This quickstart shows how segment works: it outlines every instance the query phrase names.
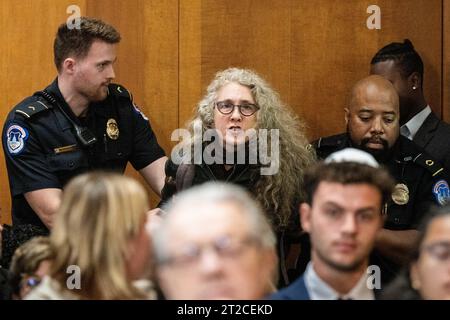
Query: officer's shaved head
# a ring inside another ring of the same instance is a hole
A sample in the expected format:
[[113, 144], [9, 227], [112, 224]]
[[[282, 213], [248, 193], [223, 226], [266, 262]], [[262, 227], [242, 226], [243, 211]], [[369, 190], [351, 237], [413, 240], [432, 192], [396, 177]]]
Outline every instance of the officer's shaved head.
[[394, 87], [389, 81], [382, 77], [377, 75], [371, 75], [357, 82], [352, 89], [349, 107], [345, 109], [345, 118], [347, 125], [347, 130], [354, 146], [359, 147], [375, 156], [379, 161], [383, 158], [388, 155], [390, 148], [394, 145], [398, 138], [399, 134], [399, 99]]
[[395, 109], [398, 114], [399, 110], [399, 99], [395, 89], [391, 82], [380, 76], [376, 75], [371, 75], [358, 81], [353, 87], [351, 94], [350, 104], [350, 108], [358, 107], [363, 104], [368, 104], [366, 103], [372, 100], [377, 100], [384, 101], [391, 105]]

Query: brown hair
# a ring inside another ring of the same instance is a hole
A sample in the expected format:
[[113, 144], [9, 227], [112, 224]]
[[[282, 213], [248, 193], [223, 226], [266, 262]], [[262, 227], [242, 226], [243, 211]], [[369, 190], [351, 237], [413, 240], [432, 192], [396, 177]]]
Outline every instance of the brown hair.
[[388, 200], [392, 193], [394, 185], [394, 182], [392, 178], [386, 170], [382, 168], [377, 168], [364, 164], [353, 162], [344, 162], [326, 163], [320, 162], [307, 170], [304, 179], [304, 186], [306, 194], [306, 202], [310, 205], [312, 205], [313, 197], [318, 186], [323, 181], [330, 182], [334, 182], [342, 184], [368, 184], [377, 188], [380, 192], [382, 196], [382, 205]]
[[79, 58], [83, 58], [87, 55], [92, 43], [96, 40], [100, 40], [112, 44], [120, 42], [121, 37], [118, 31], [112, 26], [100, 20], [86, 17], [80, 17], [80, 27], [69, 28], [68, 24], [64, 23], [59, 26], [54, 43], [54, 61], [58, 71], [61, 71], [62, 63], [65, 59], [71, 55]]

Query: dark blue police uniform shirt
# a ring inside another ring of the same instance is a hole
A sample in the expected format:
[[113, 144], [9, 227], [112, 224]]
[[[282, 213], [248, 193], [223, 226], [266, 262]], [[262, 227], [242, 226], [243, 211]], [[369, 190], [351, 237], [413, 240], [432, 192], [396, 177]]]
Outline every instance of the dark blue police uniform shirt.
[[[26, 192], [47, 188], [62, 188], [73, 177], [84, 172], [98, 169], [124, 172], [128, 161], [138, 171], [166, 154], [159, 145], [148, 120], [133, 102], [130, 93], [122, 86], [110, 83], [108, 97], [101, 102], [91, 103], [85, 118], [80, 119], [75, 116], [63, 98], [56, 80], [45, 89], [54, 97], [70, 119], [78, 125], [88, 127], [98, 140], [91, 146], [85, 147], [78, 141], [74, 131], [74, 126], [61, 111], [58, 107], [40, 96], [34, 95], [23, 100], [9, 113], [3, 129], [2, 140], [11, 191], [13, 224], [32, 224], [44, 226], [23, 197]], [[116, 131], [107, 130], [107, 126], [112, 124]]]

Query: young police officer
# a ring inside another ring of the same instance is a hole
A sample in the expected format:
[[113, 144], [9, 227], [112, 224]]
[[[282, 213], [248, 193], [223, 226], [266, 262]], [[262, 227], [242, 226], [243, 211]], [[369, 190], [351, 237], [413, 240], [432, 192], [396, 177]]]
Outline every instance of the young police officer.
[[143, 115], [133, 102], [131, 94], [122, 86], [111, 83], [115, 76], [113, 65], [116, 60], [116, 47], [120, 39], [119, 33], [111, 26], [99, 20], [82, 17], [79, 28], [70, 28], [65, 23], [59, 27], [54, 44], [54, 59], [59, 75], [48, 87], [19, 103], [9, 114], [4, 126], [2, 139], [11, 189], [13, 224], [32, 224], [51, 229], [54, 215], [59, 206], [62, 188], [69, 179], [85, 171], [101, 169], [123, 172], [128, 162], [143, 176], [153, 190], [159, 194], [164, 182], [164, 164], [166, 160], [164, 152], [158, 143], [147, 118]]

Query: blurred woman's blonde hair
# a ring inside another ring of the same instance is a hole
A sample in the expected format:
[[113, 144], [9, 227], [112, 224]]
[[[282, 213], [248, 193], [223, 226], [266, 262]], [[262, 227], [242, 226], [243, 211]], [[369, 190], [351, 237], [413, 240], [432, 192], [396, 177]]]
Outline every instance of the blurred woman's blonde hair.
[[78, 266], [81, 271], [81, 289], [74, 289], [69, 291], [83, 299], [130, 299], [143, 298], [142, 293], [135, 288], [132, 283], [133, 279], [127, 276], [127, 257], [132, 256], [130, 241], [142, 231], [149, 205], [148, 198], [145, 190], [137, 181], [119, 174], [97, 172], [81, 175], [72, 180], [64, 190], [61, 206], [57, 214], [51, 236], [51, 243], [56, 255], [50, 271], [50, 276], [57, 281], [62, 288], [67, 288], [66, 283], [68, 277], [67, 268], [72, 265]]

